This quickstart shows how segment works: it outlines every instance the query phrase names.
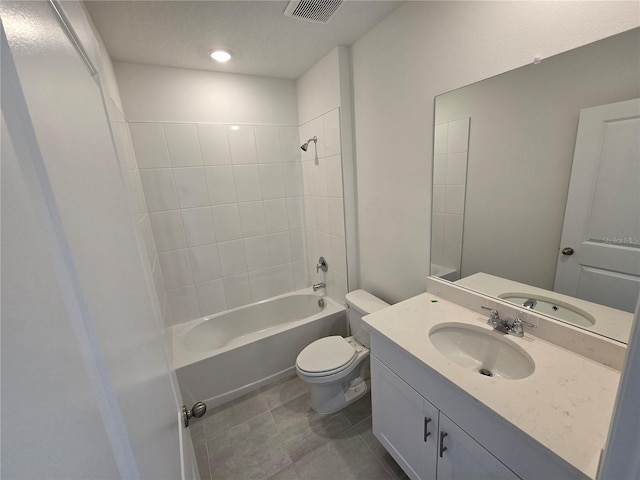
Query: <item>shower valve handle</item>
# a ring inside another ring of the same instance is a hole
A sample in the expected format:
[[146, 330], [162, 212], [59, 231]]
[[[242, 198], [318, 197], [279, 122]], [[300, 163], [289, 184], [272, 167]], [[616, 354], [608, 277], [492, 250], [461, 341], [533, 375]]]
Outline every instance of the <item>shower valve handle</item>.
[[322, 256], [321, 256], [316, 266], [316, 270], [318, 274], [321, 269], [323, 272], [327, 272], [328, 268], [328, 265], [324, 257]]

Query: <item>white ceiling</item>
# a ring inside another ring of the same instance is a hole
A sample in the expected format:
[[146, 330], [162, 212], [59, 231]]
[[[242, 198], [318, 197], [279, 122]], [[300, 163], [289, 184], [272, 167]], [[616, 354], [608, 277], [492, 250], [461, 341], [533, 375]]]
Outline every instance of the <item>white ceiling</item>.
[[[398, 0], [384, 1], [346, 0], [327, 24], [312, 23], [284, 16], [287, 1], [234, 1], [85, 1], [87, 8], [113, 60], [174, 67], [292, 79], [296, 79], [337, 45], [350, 45], [400, 5]], [[211, 60], [208, 53], [214, 48], [225, 48], [233, 52], [233, 59], [226, 64], [220, 64]]]

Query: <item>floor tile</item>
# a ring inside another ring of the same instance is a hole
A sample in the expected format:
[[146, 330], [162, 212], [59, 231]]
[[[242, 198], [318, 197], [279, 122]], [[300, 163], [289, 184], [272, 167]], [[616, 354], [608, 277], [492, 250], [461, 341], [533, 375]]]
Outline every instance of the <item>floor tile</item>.
[[296, 473], [294, 466], [291, 465], [280, 472], [269, 478], [269, 480], [299, 480]]
[[305, 393], [309, 392], [309, 385], [301, 380], [295, 373], [293, 376], [288, 377], [268, 386], [262, 388], [262, 393], [266, 402], [271, 410], [272, 409], [285, 403], [292, 399]]
[[373, 453], [393, 479], [400, 480], [404, 480], [409, 478], [406, 474], [375, 436], [372, 430], [372, 421], [370, 416], [354, 427], [354, 429], [367, 446]]
[[328, 415], [321, 415], [313, 411], [310, 406], [310, 394], [306, 393], [295, 398], [271, 411], [279, 431], [293, 461], [298, 459], [335, 437], [351, 426], [347, 418], [339, 412]]
[[204, 433], [207, 440], [228, 430], [256, 416], [269, 410], [267, 405], [260, 391], [256, 391], [245, 395], [224, 405], [215, 408], [202, 419], [204, 429]]
[[189, 430], [194, 447], [204, 444], [206, 440], [205, 438], [203, 422], [200, 420], [191, 419], [189, 425]]
[[208, 456], [207, 447], [204, 443], [194, 447], [195, 453], [196, 461], [200, 475], [201, 480], [210, 480], [211, 478]]
[[292, 461], [280, 437], [270, 412], [265, 412], [225, 432], [207, 439], [207, 443], [212, 480], [266, 480], [291, 465]]
[[305, 480], [336, 479], [345, 480], [390, 480], [390, 476], [362, 440], [353, 429], [349, 428], [337, 438], [331, 440], [302, 458], [295, 463], [295, 467], [299, 480]]
[[361, 398], [353, 403], [344, 408], [341, 412], [349, 421], [352, 426], [356, 425], [366, 418], [371, 416], [372, 412], [371, 405], [371, 394], [369, 389], [366, 394]]

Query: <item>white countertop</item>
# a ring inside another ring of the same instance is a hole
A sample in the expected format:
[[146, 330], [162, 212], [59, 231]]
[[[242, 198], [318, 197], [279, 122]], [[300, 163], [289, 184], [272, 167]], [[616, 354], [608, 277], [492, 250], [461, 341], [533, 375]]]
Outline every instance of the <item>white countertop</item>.
[[459, 366], [436, 350], [429, 339], [429, 332], [435, 325], [446, 322], [465, 323], [492, 330], [486, 323], [487, 317], [429, 294], [425, 293], [365, 317], [366, 324], [402, 348], [418, 360], [434, 370], [589, 477], [595, 479], [601, 450], [604, 447], [615, 402], [620, 375], [618, 371], [527, 334], [521, 338], [510, 336], [506, 337], [524, 350], [535, 360], [535, 372], [528, 377], [517, 380], [483, 376]]

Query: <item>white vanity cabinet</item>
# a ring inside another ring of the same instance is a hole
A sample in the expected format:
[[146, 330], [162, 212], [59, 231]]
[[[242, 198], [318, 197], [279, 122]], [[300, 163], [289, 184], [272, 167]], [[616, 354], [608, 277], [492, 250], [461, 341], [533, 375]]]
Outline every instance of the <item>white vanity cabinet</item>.
[[385, 365], [377, 357], [371, 356], [373, 432], [383, 445], [412, 479], [438, 480], [483, 478], [500, 479], [515, 479], [519, 478], [477, 442]]

